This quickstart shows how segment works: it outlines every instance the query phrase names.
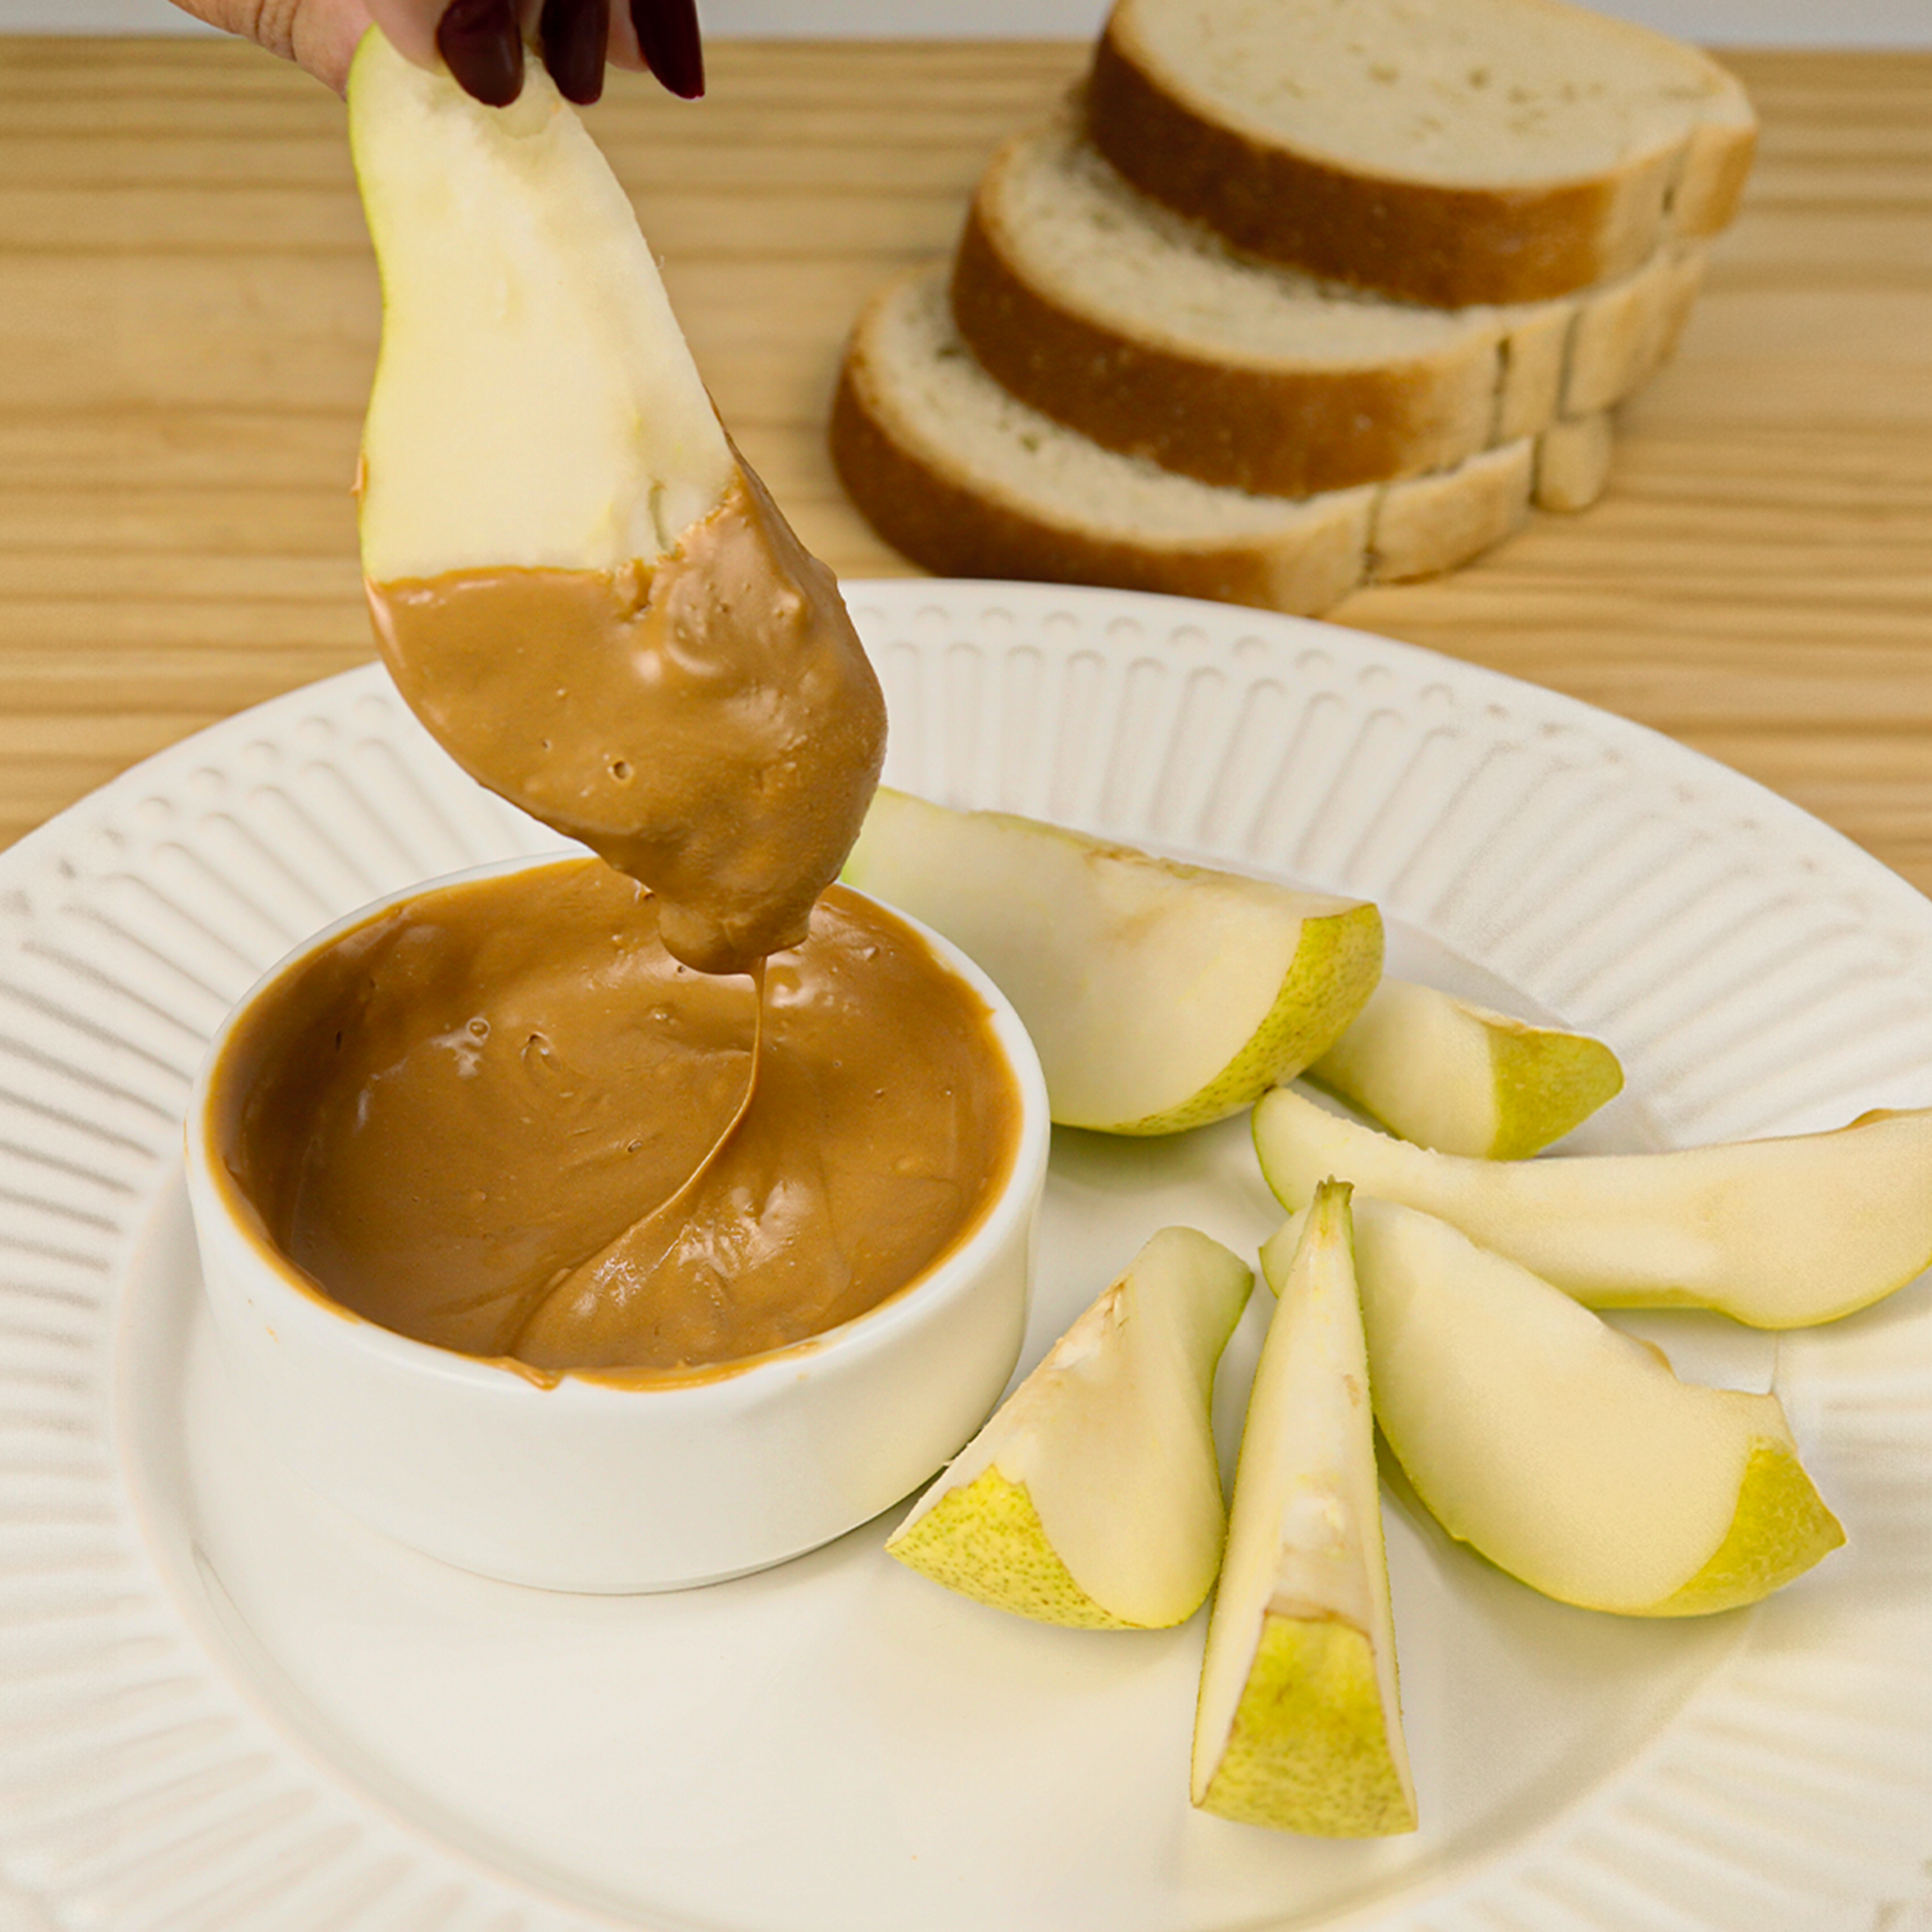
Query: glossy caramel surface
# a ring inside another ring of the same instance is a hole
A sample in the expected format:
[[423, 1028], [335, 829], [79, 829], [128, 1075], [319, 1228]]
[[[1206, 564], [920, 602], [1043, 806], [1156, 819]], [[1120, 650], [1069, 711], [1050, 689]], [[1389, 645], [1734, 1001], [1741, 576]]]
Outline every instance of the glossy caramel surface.
[[596, 860], [574, 860], [427, 892], [371, 919], [285, 976], [232, 1036], [216, 1083], [224, 1161], [268, 1238], [335, 1303], [404, 1335], [474, 1356], [512, 1359], [543, 1376], [569, 1370], [666, 1372], [742, 1360], [825, 1331], [891, 1296], [964, 1240], [1011, 1169], [1018, 1128], [1018, 1095], [983, 1004], [896, 916], [837, 887], [819, 903], [806, 943], [766, 962], [763, 1028], [754, 980], [698, 974], [664, 950], [651, 896]]
[[472, 776], [650, 887], [657, 896], [664, 942], [678, 958], [704, 971], [732, 973], [802, 938], [813, 900], [832, 880], [856, 836], [884, 754], [884, 699], [830, 572], [806, 552], [754, 476], [743, 470], [722, 502], [658, 563], [619, 573], [499, 568], [368, 586], [372, 615], [386, 662], [404, 697], [441, 744]]

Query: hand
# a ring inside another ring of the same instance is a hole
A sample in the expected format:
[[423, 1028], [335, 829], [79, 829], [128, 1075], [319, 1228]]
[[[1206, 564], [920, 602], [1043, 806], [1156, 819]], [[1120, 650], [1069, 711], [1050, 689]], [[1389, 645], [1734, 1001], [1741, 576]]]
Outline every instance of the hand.
[[489, 105], [506, 105], [520, 92], [524, 70], [524, 34], [534, 28], [544, 64], [566, 98], [586, 105], [601, 94], [605, 63], [656, 74], [669, 92], [692, 99], [704, 92], [702, 52], [694, 0], [631, 0], [614, 7], [611, 0], [175, 0], [185, 11], [293, 60], [340, 92], [356, 44], [371, 23], [379, 24], [400, 52], [424, 66], [443, 62], [466, 92]]

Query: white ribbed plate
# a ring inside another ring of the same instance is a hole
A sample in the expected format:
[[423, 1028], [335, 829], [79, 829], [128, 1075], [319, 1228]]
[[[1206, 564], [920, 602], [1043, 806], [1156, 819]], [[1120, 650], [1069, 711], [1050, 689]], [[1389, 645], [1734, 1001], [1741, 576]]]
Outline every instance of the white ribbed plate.
[[[258, 970], [322, 922], [410, 880], [550, 841], [449, 767], [370, 669], [291, 695], [158, 757], [0, 858], [0, 1929], [112, 1927], [117, 1932], [551, 1932], [613, 1923], [724, 1932], [1202, 1932], [1343, 1924], [1409, 1932], [1898, 1932], [1932, 1922], [1932, 1313], [1925, 1282], [1838, 1328], [1771, 1344], [1696, 1318], [1652, 1327], [1720, 1376], [1778, 1384], [1850, 1546], [1760, 1612], [1678, 1627], [1603, 1618], [1546, 1604], [1391, 1510], [1391, 1566], [1425, 1829], [1384, 1845], [1312, 1844], [1192, 1814], [1184, 1790], [1199, 1629], [1122, 1636], [1058, 1631], [1002, 1618], [940, 1592], [883, 1557], [880, 1524], [766, 1576], [670, 1598], [567, 1599], [480, 1582], [385, 1544], [310, 1496], [253, 1440], [212, 1358], [178, 1173], [179, 1115], [204, 1037]], [[1587, 1132], [1596, 1145], [1680, 1142], [1837, 1124], [1869, 1106], [1932, 1103], [1932, 905], [1833, 834], [1748, 783], [1633, 726], [1478, 670], [1354, 633], [1215, 607], [1063, 589], [912, 582], [850, 587], [892, 710], [892, 778], [944, 800], [1027, 810], [1167, 850], [1375, 896], [1395, 930], [1394, 964], [1532, 1004], [1608, 1036], [1624, 1058], [1631, 1092]], [[1158, 1224], [1187, 1219], [1248, 1248], [1275, 1220], [1237, 1121], [1169, 1146], [1061, 1137], [1030, 1359]], [[1218, 1420], [1232, 1440], [1255, 1346], [1255, 1311], [1230, 1353]]]

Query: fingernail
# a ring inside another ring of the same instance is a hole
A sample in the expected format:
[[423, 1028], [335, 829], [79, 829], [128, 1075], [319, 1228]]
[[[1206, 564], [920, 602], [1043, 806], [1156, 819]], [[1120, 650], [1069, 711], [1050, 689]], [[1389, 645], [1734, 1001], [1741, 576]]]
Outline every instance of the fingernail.
[[443, 14], [436, 32], [437, 47], [453, 76], [466, 93], [484, 104], [500, 107], [511, 104], [521, 92], [524, 57], [514, 0], [453, 0]]
[[603, 90], [609, 29], [609, 0], [544, 0], [539, 29], [544, 63], [564, 98], [580, 106], [596, 103]]
[[653, 74], [668, 91], [684, 99], [695, 99], [704, 93], [704, 57], [694, 0], [630, 0], [631, 15], [644, 58]]

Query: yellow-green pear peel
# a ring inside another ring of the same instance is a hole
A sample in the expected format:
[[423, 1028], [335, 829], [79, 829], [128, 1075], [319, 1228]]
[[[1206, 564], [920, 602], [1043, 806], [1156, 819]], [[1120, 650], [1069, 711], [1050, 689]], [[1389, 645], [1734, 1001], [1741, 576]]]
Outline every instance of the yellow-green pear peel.
[[1639, 1614], [1662, 1617], [1690, 1616], [1714, 1613], [1758, 1602], [1804, 1572], [1846, 1540], [1842, 1525], [1826, 1504], [1788, 1443], [1762, 1438], [1753, 1444], [1733, 1520], [1723, 1542], [1701, 1570], [1671, 1596]]
[[1621, 1093], [1624, 1078], [1620, 1062], [1608, 1046], [1588, 1036], [1516, 1023], [1492, 1024], [1489, 1041], [1498, 1120], [1495, 1136], [1485, 1152], [1492, 1160], [1528, 1158], [1568, 1133]]
[[1208, 1084], [1183, 1102], [1132, 1121], [1114, 1124], [1107, 1130], [1126, 1136], [1150, 1136], [1184, 1131], [1228, 1117], [1306, 1066], [1334, 1037], [1337, 1014], [1356, 1010], [1380, 976], [1383, 932], [1374, 908], [1365, 907], [1336, 914], [1307, 918], [1273, 1005], [1242, 1049]]
[[1611, 1048], [1587, 1035], [1536, 1025], [1421, 984], [1385, 977], [1338, 1040], [1308, 1067], [1306, 1076], [1402, 1138], [1439, 1152], [1474, 1158], [1516, 1159], [1532, 1154], [1563, 1137], [1622, 1090], [1622, 1069]]
[[1336, 1618], [1294, 1616], [1269, 1611], [1222, 1758], [1198, 1802], [1202, 1808], [1238, 1822], [1340, 1838], [1385, 1836], [1414, 1831], [1418, 1822], [1413, 1796], [1397, 1772], [1388, 1748], [1386, 1717], [1372, 1647], [1362, 1629]]
[[1013, 1003], [1040, 1052], [1054, 1119], [1060, 1124], [1139, 1136], [1178, 1132], [1232, 1114], [1325, 1050], [1366, 1001], [1380, 974], [1384, 935], [1379, 914], [1367, 902], [1300, 891], [1239, 874], [1167, 860], [1009, 813], [956, 811], [882, 787], [842, 874], [845, 880], [922, 919], [982, 964]]
[[1324, 1185], [1301, 1222], [1257, 1370], [1244, 1435], [1222, 1574], [1209, 1627], [1197, 1708], [1190, 1791], [1196, 1806], [1239, 1822], [1330, 1836], [1374, 1837], [1414, 1829], [1417, 1807], [1400, 1725], [1400, 1690], [1374, 1444], [1369, 1368], [1354, 1277], [1347, 1187]]
[[1082, 1590], [1048, 1542], [1026, 1487], [1007, 1480], [996, 1468], [988, 1468], [968, 1484], [944, 1496], [930, 1510], [887, 1541], [887, 1552], [902, 1563], [950, 1588], [986, 1604], [1043, 1622], [1076, 1628], [1142, 1628], [1102, 1609]]
[[1225, 1247], [1193, 1230], [1170, 1227], [1154, 1234], [1123, 1274], [1088, 1308], [921, 1498], [886, 1544], [889, 1553], [943, 1585], [989, 1606], [1040, 1620], [1082, 1628], [1156, 1628], [1184, 1622], [1208, 1596], [1220, 1561], [1226, 1521], [1210, 1414], [1216, 1365], [1252, 1289], [1252, 1270]]

